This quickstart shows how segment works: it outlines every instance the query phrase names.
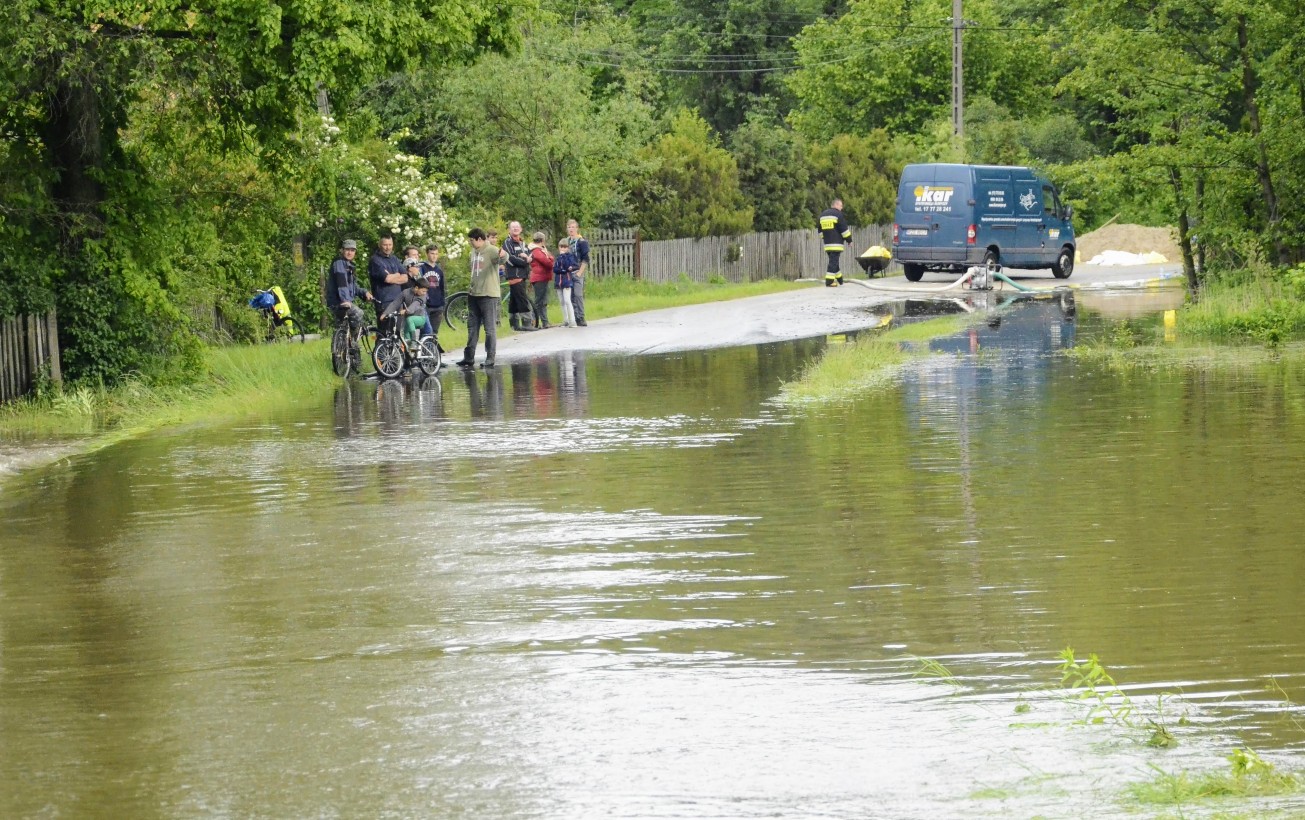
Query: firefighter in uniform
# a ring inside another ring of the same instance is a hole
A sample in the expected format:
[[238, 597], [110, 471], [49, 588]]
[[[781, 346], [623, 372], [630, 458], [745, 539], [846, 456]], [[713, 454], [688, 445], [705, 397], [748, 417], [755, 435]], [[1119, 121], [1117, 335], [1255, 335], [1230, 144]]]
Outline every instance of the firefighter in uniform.
[[843, 284], [843, 277], [840, 270], [840, 258], [846, 244], [851, 242], [851, 230], [844, 218], [842, 210], [843, 204], [841, 199], [835, 198], [829, 207], [819, 215], [819, 227], [822, 237], [824, 250], [828, 256], [828, 262], [825, 283], [827, 287], [835, 287]]

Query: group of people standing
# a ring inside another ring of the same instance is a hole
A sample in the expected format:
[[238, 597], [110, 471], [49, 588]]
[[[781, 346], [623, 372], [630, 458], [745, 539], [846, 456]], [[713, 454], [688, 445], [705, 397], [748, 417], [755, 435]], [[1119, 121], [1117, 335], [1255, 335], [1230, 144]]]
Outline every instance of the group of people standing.
[[[558, 291], [565, 326], [585, 326], [583, 283], [589, 264], [589, 243], [580, 233], [578, 224], [574, 219], [567, 222], [567, 237], [558, 242], [556, 257], [548, 251], [546, 234], [541, 231], [534, 233], [528, 243], [524, 239], [520, 222], [509, 223], [509, 235], [500, 248], [500, 279], [509, 286], [508, 309], [511, 325], [515, 330], [530, 331], [551, 327], [547, 313], [549, 283]], [[496, 246], [497, 233], [490, 231], [487, 235], [487, 244], [491, 249]]]
[[[567, 221], [567, 237], [558, 242], [556, 257], [547, 250], [545, 233], [537, 232], [526, 243], [519, 221], [508, 224], [508, 237], [499, 248], [496, 233], [473, 227], [469, 232], [468, 340], [459, 367], [472, 367], [482, 327], [485, 339], [485, 357], [481, 367], [494, 367], [502, 283], [508, 285], [508, 311], [512, 328], [521, 332], [551, 328], [547, 313], [550, 282], [558, 292], [565, 327], [586, 326], [584, 307], [584, 281], [589, 265], [589, 245], [575, 220]], [[446, 307], [446, 276], [439, 262], [441, 251], [435, 243], [425, 246], [425, 260], [419, 247], [409, 244], [402, 260], [394, 254], [394, 237], [382, 236], [367, 266], [371, 292], [358, 285], [356, 263], [357, 241], [344, 240], [329, 273], [325, 298], [337, 321], [348, 324], [355, 332], [366, 322], [358, 301], [374, 302], [380, 327], [385, 331], [395, 322], [406, 339], [436, 335]], [[356, 348], [349, 351], [357, 366], [360, 355]]]

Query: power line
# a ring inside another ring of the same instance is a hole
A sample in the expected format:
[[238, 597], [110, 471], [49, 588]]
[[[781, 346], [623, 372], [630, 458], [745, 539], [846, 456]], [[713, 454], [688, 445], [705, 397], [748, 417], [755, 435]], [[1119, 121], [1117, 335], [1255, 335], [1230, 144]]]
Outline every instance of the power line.
[[[918, 44], [933, 37], [913, 37], [881, 41], [867, 46], [836, 52], [840, 56], [809, 62], [795, 62], [785, 65], [761, 66], [746, 68], [682, 68], [653, 65], [638, 66], [656, 73], [682, 75], [755, 74], [794, 70], [796, 68], [814, 68], [843, 63], [884, 48]], [[607, 54], [585, 55], [581, 52], [568, 50], [556, 51], [532, 42], [531, 48], [544, 57], [592, 67], [623, 68], [646, 59], [648, 55], [637, 55], [634, 60], [621, 58], [631, 55]], [[802, 55], [793, 55], [800, 59]]]

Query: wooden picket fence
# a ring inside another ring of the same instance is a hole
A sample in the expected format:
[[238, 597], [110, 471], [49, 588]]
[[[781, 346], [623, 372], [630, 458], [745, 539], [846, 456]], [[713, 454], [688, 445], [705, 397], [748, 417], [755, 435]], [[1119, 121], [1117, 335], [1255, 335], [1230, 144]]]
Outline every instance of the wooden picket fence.
[[12, 401], [31, 391], [42, 371], [48, 368], [48, 377], [57, 383], [61, 378], [56, 311], [52, 310], [44, 315], [31, 315], [0, 319], [0, 402]]
[[622, 229], [598, 229], [587, 237], [590, 243], [590, 266], [595, 276], [616, 275], [631, 275], [635, 278], [641, 278], [641, 265], [640, 254], [642, 243], [637, 228], [624, 228]]
[[[628, 275], [654, 282], [676, 281], [683, 275], [694, 281], [706, 281], [715, 275], [736, 283], [772, 279], [823, 278], [828, 262], [819, 233], [813, 229], [748, 234], [734, 237], [641, 241], [637, 229], [621, 229], [614, 231], [594, 230], [588, 237], [591, 244], [591, 265], [595, 276]], [[891, 225], [853, 227], [853, 240], [840, 261], [845, 276], [861, 273], [855, 257], [873, 244], [891, 248]]]

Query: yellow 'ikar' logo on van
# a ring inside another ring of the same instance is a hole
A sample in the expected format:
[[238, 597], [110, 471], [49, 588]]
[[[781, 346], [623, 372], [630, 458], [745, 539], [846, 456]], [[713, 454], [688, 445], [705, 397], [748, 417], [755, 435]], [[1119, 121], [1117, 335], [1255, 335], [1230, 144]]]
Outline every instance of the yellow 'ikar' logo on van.
[[914, 188], [915, 206], [916, 211], [927, 211], [931, 212], [951, 210], [950, 202], [954, 192], [954, 188], [949, 186], [945, 187], [925, 186], [921, 185]]

